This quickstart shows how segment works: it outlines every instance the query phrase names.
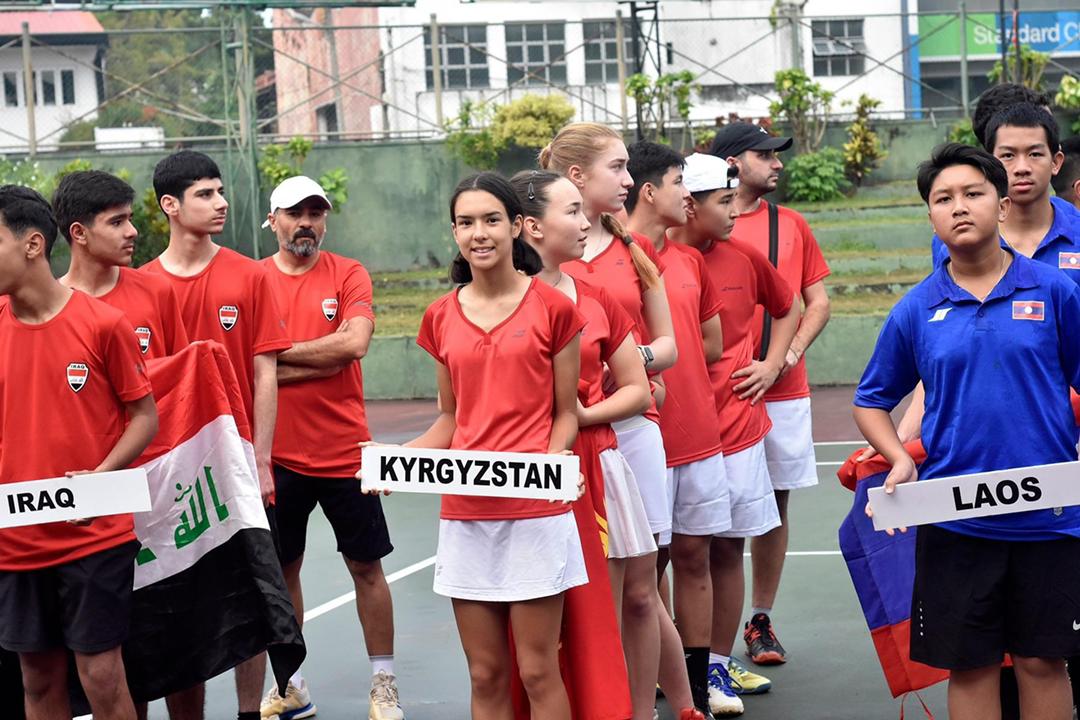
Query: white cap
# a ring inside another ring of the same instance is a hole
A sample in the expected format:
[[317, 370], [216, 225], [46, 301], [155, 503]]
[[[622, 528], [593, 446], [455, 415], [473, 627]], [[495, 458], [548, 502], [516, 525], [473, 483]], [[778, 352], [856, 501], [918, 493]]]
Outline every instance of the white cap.
[[738, 185], [738, 178], [730, 175], [732, 168], [725, 160], [711, 154], [695, 153], [685, 158], [685, 165], [683, 175], [683, 181], [689, 192], [694, 193], [722, 189], [735, 189]]
[[[318, 197], [326, 203], [328, 210], [333, 207], [324, 190], [316, 181], [306, 176], [295, 176], [283, 180], [272, 192], [270, 198], [270, 214], [274, 214], [278, 209], [294, 207], [309, 197]], [[269, 227], [269, 219], [263, 223], [262, 228]]]

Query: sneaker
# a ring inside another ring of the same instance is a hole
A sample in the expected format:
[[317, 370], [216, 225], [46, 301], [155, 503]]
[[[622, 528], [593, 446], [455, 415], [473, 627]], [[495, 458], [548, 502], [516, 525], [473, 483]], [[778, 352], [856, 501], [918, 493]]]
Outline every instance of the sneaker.
[[372, 680], [372, 686], [370, 694], [370, 701], [369, 720], [405, 720], [405, 716], [399, 702], [399, 695], [394, 675], [388, 674], [381, 670]]
[[763, 613], [758, 613], [745, 624], [744, 637], [748, 655], [753, 662], [760, 665], [776, 665], [786, 662], [786, 654], [784, 649], [777, 639], [773, 630], [769, 616]]
[[700, 711], [694, 708], [686, 708], [681, 710], [678, 716], [678, 720], [706, 720], [704, 714]]
[[728, 674], [731, 679], [731, 686], [735, 693], [741, 695], [750, 695], [766, 693], [771, 689], [771, 680], [759, 674], [750, 671], [740, 663], [732, 657], [728, 666]]
[[311, 700], [306, 681], [302, 681], [299, 687], [290, 682], [287, 686], [286, 695], [282, 697], [275, 686], [262, 701], [260, 708], [261, 717], [265, 720], [299, 720], [316, 716], [317, 709]]
[[708, 703], [710, 711], [717, 717], [729, 717], [741, 715], [744, 711], [743, 703], [732, 686], [732, 680], [723, 664], [711, 664], [709, 668], [708, 681]]

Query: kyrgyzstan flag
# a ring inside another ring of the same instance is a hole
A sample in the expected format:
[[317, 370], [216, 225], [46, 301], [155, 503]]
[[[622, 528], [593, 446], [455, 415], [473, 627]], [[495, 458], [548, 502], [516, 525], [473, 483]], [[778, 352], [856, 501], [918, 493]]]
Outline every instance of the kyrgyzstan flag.
[[149, 701], [207, 680], [266, 650], [280, 688], [302, 663], [306, 652], [277, 558], [260, 495], [250, 431], [237, 381], [223, 346], [213, 342], [197, 342], [174, 356], [150, 361], [148, 367], [159, 414], [159, 433], [135, 465], [147, 469], [153, 510], [135, 515], [135, 530], [142, 547], [137, 559], [132, 628], [123, 652], [130, 686], [134, 698]]
[[[925, 688], [948, 678], [948, 671], [930, 667], [910, 660], [910, 637], [911, 607], [915, 570], [915, 550], [916, 528], [890, 536], [882, 531], [875, 531], [871, 519], [865, 515], [868, 489], [882, 485], [890, 469], [888, 462], [879, 454], [860, 464], [853, 459], [863, 451], [859, 450], [852, 454], [838, 472], [838, 477], [844, 486], [854, 491], [853, 507], [839, 528], [839, 543], [866, 619], [874, 646], [891, 692], [894, 697]], [[906, 445], [907, 451], [919, 465], [925, 460], [926, 455], [920, 441], [914, 441]]]

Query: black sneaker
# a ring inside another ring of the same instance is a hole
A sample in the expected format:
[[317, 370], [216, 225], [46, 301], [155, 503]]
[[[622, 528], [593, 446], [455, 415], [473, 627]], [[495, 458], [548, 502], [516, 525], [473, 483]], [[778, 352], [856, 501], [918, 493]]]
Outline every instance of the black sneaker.
[[754, 663], [760, 665], [778, 665], [786, 662], [786, 652], [777, 639], [772, 627], [769, 616], [763, 613], [759, 613], [752, 617], [750, 621], [745, 624], [744, 639], [747, 649], [747, 654]]

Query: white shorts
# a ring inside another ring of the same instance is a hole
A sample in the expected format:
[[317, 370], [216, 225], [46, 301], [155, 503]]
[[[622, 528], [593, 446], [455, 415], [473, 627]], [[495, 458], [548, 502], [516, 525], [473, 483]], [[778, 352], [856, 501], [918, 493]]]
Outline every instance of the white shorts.
[[769, 474], [774, 490], [789, 490], [810, 487], [818, 484], [815, 453], [812, 435], [811, 402], [809, 397], [766, 403], [766, 408], [773, 426], [764, 441]]
[[495, 602], [516, 602], [557, 595], [573, 587], [586, 584], [588, 580], [578, 529], [573, 511], [553, 516], [511, 520], [440, 520], [433, 590], [437, 594], [458, 599]]
[[766, 462], [764, 439], [754, 445], [733, 454], [724, 454], [724, 460], [730, 495], [732, 524], [731, 529], [717, 534], [721, 538], [744, 538], [762, 535], [781, 524], [775, 497]]
[[[672, 503], [672, 533], [694, 536], [707, 536], [717, 534], [731, 529], [731, 505], [723, 453], [718, 453], [714, 456], [667, 469], [673, 486]], [[670, 538], [662, 536], [660, 545], [666, 538], [670, 543]]]
[[649, 523], [651, 531], [654, 535], [670, 532], [672, 525], [670, 498], [671, 491], [662, 436], [658, 424], [640, 416], [612, 424], [617, 436], [619, 449], [633, 472]]
[[642, 556], [657, 550], [651, 528], [633, 472], [623, 455], [616, 448], [601, 451], [599, 458], [603, 473], [605, 501], [607, 513], [608, 557], [614, 559], [628, 558]]

